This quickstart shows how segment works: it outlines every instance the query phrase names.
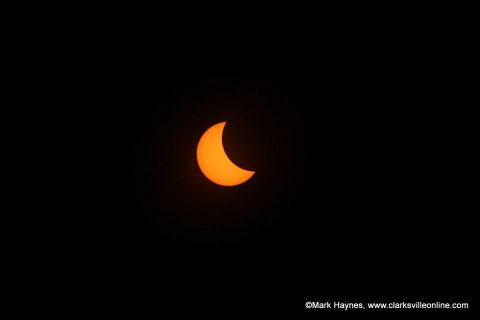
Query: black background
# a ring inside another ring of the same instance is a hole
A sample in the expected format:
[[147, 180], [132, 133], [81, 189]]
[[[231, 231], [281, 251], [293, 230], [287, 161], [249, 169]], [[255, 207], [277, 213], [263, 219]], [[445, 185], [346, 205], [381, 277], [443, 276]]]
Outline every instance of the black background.
[[[4, 310], [15, 315], [68, 318], [72, 315], [141, 317], [154, 313], [224, 310], [311, 313], [318, 317], [322, 311], [304, 309], [305, 301], [383, 302], [471, 302], [474, 279], [474, 207], [470, 202], [476, 183], [468, 165], [477, 158], [477, 146], [472, 142], [475, 120], [470, 110], [478, 104], [477, 73], [473, 63], [477, 41], [476, 8], [367, 6], [324, 8], [206, 6], [184, 7], [125, 5], [86, 7], [39, 4], [35, 7], [9, 8], [5, 28], [7, 102], [2, 110], [3, 197], [4, 277]], [[237, 187], [223, 188], [210, 183], [197, 168], [194, 151], [201, 134], [211, 125], [227, 120], [223, 139], [227, 153], [241, 167], [257, 171], [251, 181]]]

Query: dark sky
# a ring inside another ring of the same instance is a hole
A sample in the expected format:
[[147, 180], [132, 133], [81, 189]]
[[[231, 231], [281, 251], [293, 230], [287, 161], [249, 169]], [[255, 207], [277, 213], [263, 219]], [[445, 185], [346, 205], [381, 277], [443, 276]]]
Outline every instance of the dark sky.
[[[5, 258], [4, 310], [18, 316], [68, 319], [72, 315], [97, 315], [103, 318], [134, 317], [168, 312], [253, 311], [309, 313], [320, 317], [321, 311], [304, 309], [305, 301], [379, 302], [384, 301], [471, 302], [476, 226], [473, 222], [473, 176], [468, 165], [478, 157], [471, 109], [478, 104], [477, 73], [472, 64], [478, 40], [475, 8], [365, 6], [334, 8], [162, 6], [118, 5], [94, 7], [38, 4], [34, 7], [10, 8], [5, 37], [8, 103], [1, 110], [2, 179], [7, 191], [3, 193], [2, 230]], [[257, 171], [250, 181], [235, 188], [223, 188], [209, 182], [196, 167], [195, 150], [199, 137], [210, 125], [227, 120], [223, 139], [227, 153], [239, 166]]]

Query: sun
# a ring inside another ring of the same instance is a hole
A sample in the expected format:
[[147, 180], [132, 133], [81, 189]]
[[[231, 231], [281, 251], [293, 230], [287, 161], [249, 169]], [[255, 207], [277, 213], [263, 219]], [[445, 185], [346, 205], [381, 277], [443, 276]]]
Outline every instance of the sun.
[[243, 183], [250, 179], [256, 172], [243, 169], [234, 164], [227, 156], [224, 149], [222, 140], [223, 132], [226, 122], [222, 122], [214, 125], [205, 132], [200, 139], [197, 148], [197, 161], [201, 171], [210, 181], [222, 186], [235, 186]]

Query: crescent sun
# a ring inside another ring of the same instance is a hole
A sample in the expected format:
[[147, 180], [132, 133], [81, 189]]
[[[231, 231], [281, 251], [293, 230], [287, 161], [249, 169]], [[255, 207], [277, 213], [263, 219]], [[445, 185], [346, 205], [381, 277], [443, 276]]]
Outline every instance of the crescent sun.
[[235, 186], [243, 183], [250, 179], [254, 175], [255, 171], [250, 171], [240, 168], [231, 161], [226, 154], [224, 149], [222, 140], [223, 132], [226, 122], [221, 122], [210, 127], [202, 136], [199, 141], [197, 148], [197, 161], [201, 171], [210, 181], [223, 186]]

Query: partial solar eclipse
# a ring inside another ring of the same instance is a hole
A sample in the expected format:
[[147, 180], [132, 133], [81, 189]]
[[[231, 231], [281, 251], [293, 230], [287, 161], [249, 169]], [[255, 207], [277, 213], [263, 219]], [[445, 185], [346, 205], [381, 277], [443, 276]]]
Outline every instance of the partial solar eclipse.
[[222, 139], [223, 132], [226, 122], [221, 122], [210, 127], [201, 137], [197, 147], [197, 160], [202, 173], [211, 181], [219, 185], [226, 186], [235, 186], [243, 183], [250, 179], [254, 174], [255, 172], [242, 169], [236, 165], [229, 159], [224, 150]]

